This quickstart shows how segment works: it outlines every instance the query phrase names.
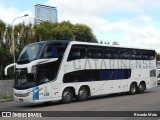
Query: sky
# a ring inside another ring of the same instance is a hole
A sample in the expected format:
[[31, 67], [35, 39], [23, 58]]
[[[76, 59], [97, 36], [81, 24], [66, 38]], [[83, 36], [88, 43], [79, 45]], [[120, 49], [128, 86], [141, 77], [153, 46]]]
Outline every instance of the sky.
[[34, 14], [34, 4], [42, 4], [57, 7], [58, 13], [58, 22], [65, 21], [69, 21], [74, 24], [78, 23], [85, 24], [92, 28], [93, 32], [98, 40], [98, 41], [109, 42], [110, 44], [115, 41], [116, 41], [122, 46], [141, 48], [147, 48], [156, 49], [156, 51], [160, 52], [160, 12], [159, 14], [160, 8], [160, 0], [0, 0], [0, 19], [7, 23], [11, 24], [11, 23], [15, 17], [23, 15], [27, 13], [30, 16], [28, 17], [15, 20], [15, 24], [24, 21], [29, 22], [33, 20]]

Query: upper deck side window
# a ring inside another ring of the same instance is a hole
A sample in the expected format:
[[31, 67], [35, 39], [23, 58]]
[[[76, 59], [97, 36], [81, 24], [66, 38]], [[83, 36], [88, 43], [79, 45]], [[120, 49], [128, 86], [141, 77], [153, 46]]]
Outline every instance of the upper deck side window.
[[118, 59], [135, 60], [151, 60], [155, 59], [155, 51], [153, 50], [151, 50], [137, 49], [127, 48], [113, 47], [109, 46], [105, 46], [91, 45], [72, 45], [70, 52], [69, 51], [69, 56], [67, 60], [68, 61], [79, 59], [85, 58], [90, 59]]
[[91, 45], [88, 49], [88, 58], [102, 59], [103, 57], [103, 51], [102, 47], [92, 46]]
[[79, 45], [73, 45], [71, 48], [70, 53], [69, 51], [69, 55], [67, 61], [69, 61], [79, 59], [86, 58], [87, 56], [87, 46]]

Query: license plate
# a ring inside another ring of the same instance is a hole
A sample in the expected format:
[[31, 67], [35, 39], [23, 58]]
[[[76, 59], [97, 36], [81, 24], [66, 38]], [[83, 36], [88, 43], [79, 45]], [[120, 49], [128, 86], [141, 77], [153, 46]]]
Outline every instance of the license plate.
[[23, 102], [23, 99], [21, 98], [18, 100], [21, 102]]

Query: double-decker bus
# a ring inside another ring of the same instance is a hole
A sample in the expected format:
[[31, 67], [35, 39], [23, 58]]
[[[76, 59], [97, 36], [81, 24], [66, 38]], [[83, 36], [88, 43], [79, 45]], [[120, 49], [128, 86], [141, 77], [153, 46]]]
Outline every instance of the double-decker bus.
[[96, 96], [115, 93], [128, 92], [131, 94], [142, 93], [147, 89], [152, 88], [157, 86], [156, 61], [155, 50], [149, 49], [142, 49], [117, 46], [105, 45], [94, 43], [80, 42], [76, 41], [54, 40], [38, 42], [25, 46], [20, 55], [17, 62], [7, 66], [5, 69], [5, 74], [7, 74], [7, 69], [12, 66], [16, 67], [15, 68], [15, 76], [14, 93], [14, 97], [16, 101], [27, 102], [42, 102], [57, 101], [61, 100], [63, 104], [72, 102], [75, 98], [79, 101], [87, 100], [88, 97], [92, 96]]

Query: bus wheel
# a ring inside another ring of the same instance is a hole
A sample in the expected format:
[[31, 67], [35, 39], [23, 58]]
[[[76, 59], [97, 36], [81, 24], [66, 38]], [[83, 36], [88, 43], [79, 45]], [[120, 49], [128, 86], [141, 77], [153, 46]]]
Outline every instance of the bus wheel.
[[134, 83], [132, 83], [130, 87], [130, 89], [129, 93], [132, 95], [136, 94], [137, 92], [137, 85]]
[[87, 88], [85, 87], [81, 87], [79, 90], [77, 98], [78, 101], [83, 101], [87, 100], [89, 93]]
[[69, 88], [67, 88], [63, 91], [62, 96], [62, 101], [61, 102], [65, 104], [68, 103], [72, 102], [73, 98], [73, 93], [71, 89]]
[[140, 83], [140, 85], [138, 87], [138, 93], [144, 93], [145, 88], [145, 84], [144, 83]]

